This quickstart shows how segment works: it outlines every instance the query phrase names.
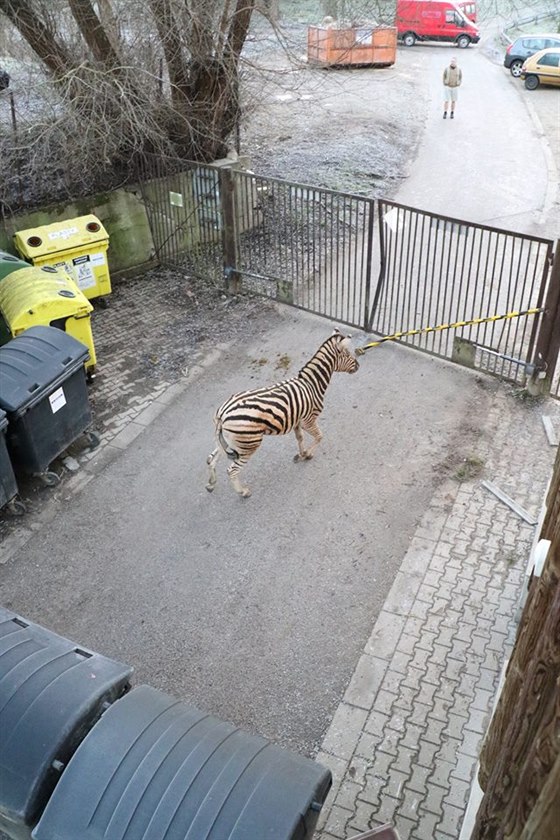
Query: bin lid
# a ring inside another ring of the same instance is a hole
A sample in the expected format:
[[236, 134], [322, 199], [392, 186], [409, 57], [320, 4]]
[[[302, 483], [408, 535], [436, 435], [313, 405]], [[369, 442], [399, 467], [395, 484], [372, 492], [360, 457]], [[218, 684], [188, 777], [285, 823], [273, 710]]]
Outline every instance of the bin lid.
[[70, 250], [82, 249], [86, 253], [89, 246], [101, 242], [108, 242], [109, 236], [103, 225], [95, 215], [90, 214], [55, 223], [27, 229], [16, 232], [13, 238], [16, 249], [22, 256], [32, 259], [61, 253]]
[[53, 327], [35, 326], [27, 330], [0, 348], [0, 407], [9, 414], [29, 409], [43, 398], [47, 390], [66, 380], [88, 357], [88, 347], [64, 331]]
[[0, 280], [7, 275], [19, 269], [28, 267], [28, 263], [16, 256], [4, 251], [0, 250]]
[[133, 669], [129, 666], [78, 646], [73, 642], [0, 607], [0, 764], [0, 827], [32, 826], [40, 814], [72, 753], [109, 704], [117, 699], [127, 689]]
[[149, 686], [140, 686], [114, 703], [82, 742], [60, 780], [32, 836], [37, 840], [122, 840], [134, 837], [157, 837], [162, 840], [309, 840], [331, 783], [331, 773], [316, 762], [283, 749], [258, 736], [251, 735]]
[[16, 333], [31, 326], [39, 324], [47, 325], [55, 320], [76, 315], [86, 315], [93, 310], [93, 306], [66, 271], [45, 266], [29, 266], [9, 274], [0, 283], [0, 309], [12, 333]]

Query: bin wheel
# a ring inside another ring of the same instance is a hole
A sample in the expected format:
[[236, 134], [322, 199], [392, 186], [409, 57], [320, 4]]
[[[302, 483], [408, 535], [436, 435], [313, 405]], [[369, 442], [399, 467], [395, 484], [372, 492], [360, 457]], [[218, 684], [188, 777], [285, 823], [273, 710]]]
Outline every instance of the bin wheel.
[[96, 432], [92, 431], [86, 432], [86, 437], [90, 450], [93, 450], [99, 446], [101, 441], [99, 436]]
[[8, 509], [11, 514], [15, 516], [23, 516], [26, 512], [26, 507], [24, 502], [18, 499], [12, 499], [8, 504]]
[[43, 484], [50, 487], [55, 486], [59, 483], [60, 479], [59, 475], [52, 471], [46, 471], [40, 475], [41, 480]]

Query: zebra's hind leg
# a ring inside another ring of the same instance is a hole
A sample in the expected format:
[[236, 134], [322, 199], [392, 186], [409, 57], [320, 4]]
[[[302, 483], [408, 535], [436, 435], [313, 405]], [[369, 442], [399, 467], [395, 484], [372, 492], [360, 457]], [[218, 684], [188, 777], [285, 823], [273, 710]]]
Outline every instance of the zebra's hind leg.
[[218, 445], [207, 457], [207, 463], [209, 467], [209, 479], [206, 488], [209, 493], [213, 491], [217, 482], [216, 465], [218, 459], [221, 453], [221, 449]]
[[306, 451], [304, 445], [304, 438], [302, 429], [301, 424], [297, 424], [294, 428], [294, 432], [297, 440], [298, 445], [299, 453], [294, 456], [294, 461], [297, 462], [301, 460], [305, 460], [307, 458]]
[[251, 492], [249, 488], [241, 483], [239, 475], [240, 472], [246, 463], [247, 459], [242, 458], [238, 458], [227, 468], [228, 475], [235, 490], [242, 498], [247, 498], [251, 496]]

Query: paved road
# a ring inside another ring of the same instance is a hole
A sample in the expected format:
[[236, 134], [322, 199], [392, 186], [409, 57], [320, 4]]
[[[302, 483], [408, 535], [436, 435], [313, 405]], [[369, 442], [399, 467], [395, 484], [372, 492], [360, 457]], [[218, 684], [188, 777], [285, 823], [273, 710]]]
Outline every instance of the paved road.
[[[446, 45], [418, 45], [413, 48], [424, 55], [424, 72], [428, 74], [431, 84], [431, 103], [427, 114], [424, 137], [408, 177], [398, 192], [398, 199], [406, 204], [476, 222], [526, 232], [537, 232], [532, 225], [539, 224], [547, 193], [547, 159], [539, 134], [531, 119], [519, 90], [520, 82], [512, 79], [502, 66], [491, 62], [480, 49], [471, 48], [461, 51]], [[443, 88], [441, 76], [451, 57], [455, 55], [464, 75], [454, 120], [443, 120]], [[557, 90], [546, 91], [556, 96]]]
[[[325, 441], [316, 460], [306, 465], [293, 465], [294, 440], [268, 440], [248, 472], [255, 496], [245, 503], [234, 497], [223, 476], [213, 497], [205, 492], [205, 456], [211, 446], [211, 416], [214, 407], [233, 390], [281, 378], [275, 360], [287, 351], [294, 371], [325, 336], [325, 323], [288, 312], [278, 317], [278, 325], [249, 346], [234, 345], [115, 461], [98, 474], [79, 494], [68, 498], [3, 569], [0, 602], [85, 644], [136, 665], [138, 677], [262, 734], [311, 754], [315, 750], [345, 689], [396, 573], [416, 524], [429, 502], [443, 462], [457, 463], [473, 450], [473, 436], [483, 425], [487, 398], [472, 374], [400, 348], [386, 347], [367, 356], [357, 377], [334, 380], [324, 419]], [[473, 50], [458, 54], [466, 76], [455, 123], [441, 120], [439, 75], [450, 54], [449, 48], [424, 48], [435, 97], [426, 118], [425, 142], [398, 199], [449, 214], [510, 227], [522, 222], [527, 207], [539, 214], [545, 195], [542, 152], [534, 136], [518, 141], [514, 128], [526, 117], [522, 102], [498, 69]], [[502, 142], [504, 132], [515, 144]]]
[[484, 419], [486, 397], [473, 374], [411, 351], [388, 346], [367, 355], [355, 377], [338, 375], [331, 385], [323, 422], [326, 440], [311, 463], [294, 464], [295, 438], [268, 439], [246, 472], [254, 496], [245, 502], [234, 496], [222, 468], [215, 494], [206, 493], [206, 455], [212, 445], [212, 410], [234, 390], [283, 378], [275, 367], [279, 355], [288, 352], [294, 373], [331, 330], [323, 321], [288, 311], [279, 316], [277, 326], [251, 346], [234, 348], [197, 381], [116, 460], [66, 503], [2, 571], [1, 603], [86, 645], [134, 664], [140, 679], [188, 699], [205, 709], [309, 754], [316, 748], [345, 689], [417, 523], [429, 503], [435, 485], [446, 471], [442, 464], [447, 455], [456, 466], [472, 450], [472, 433]]

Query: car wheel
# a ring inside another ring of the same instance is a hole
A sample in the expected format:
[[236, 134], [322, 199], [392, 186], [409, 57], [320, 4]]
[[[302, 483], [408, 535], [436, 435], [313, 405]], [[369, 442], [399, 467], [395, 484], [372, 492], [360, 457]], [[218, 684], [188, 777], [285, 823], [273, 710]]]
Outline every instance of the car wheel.
[[525, 88], [529, 90], [533, 90], [537, 89], [540, 83], [538, 76], [532, 75], [528, 75], [525, 80]]
[[463, 49], [467, 48], [470, 44], [471, 43], [471, 39], [466, 35], [461, 35], [457, 40], [457, 46], [462, 49]]
[[403, 44], [408, 47], [413, 47], [416, 41], [416, 37], [415, 34], [411, 32], [406, 32], [408, 33], [405, 33], [402, 40], [403, 40]]
[[516, 78], [520, 77], [523, 62], [518, 59], [511, 62], [510, 71], [511, 75]]

